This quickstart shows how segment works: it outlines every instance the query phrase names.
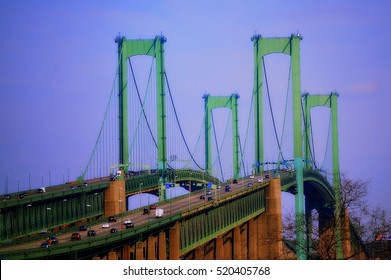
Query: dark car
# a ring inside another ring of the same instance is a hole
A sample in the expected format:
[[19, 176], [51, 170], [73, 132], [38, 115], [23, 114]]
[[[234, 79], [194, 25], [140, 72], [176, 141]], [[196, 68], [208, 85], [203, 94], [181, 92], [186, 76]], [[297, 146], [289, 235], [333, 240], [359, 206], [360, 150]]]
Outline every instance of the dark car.
[[150, 214], [150, 210], [148, 208], [144, 208], [143, 211], [143, 215], [148, 214]]
[[127, 223], [129, 224], [125, 224], [126, 229], [131, 228], [135, 227], [134, 226], [134, 224], [132, 223]]
[[83, 225], [82, 224], [79, 228], [79, 231], [87, 231], [88, 230], [87, 226]]
[[44, 193], [44, 190], [41, 188], [40, 187], [37, 191], [37, 193]]
[[47, 239], [47, 241], [51, 244], [58, 244], [59, 242], [58, 238], [55, 236], [49, 236]]
[[205, 195], [201, 195], [200, 198], [202, 200], [206, 199], [205, 198]]
[[238, 183], [237, 179], [234, 179], [233, 182], [233, 184], [237, 184]]
[[73, 233], [71, 236], [71, 240], [73, 241], [74, 240], [81, 240], [81, 234], [79, 233]]
[[3, 198], [3, 202], [4, 201], [11, 199], [11, 196], [9, 194], [5, 194]]
[[118, 219], [114, 216], [109, 216], [108, 221], [109, 222], [116, 222], [117, 220]]
[[231, 187], [228, 185], [226, 186], [225, 187], [225, 192], [230, 192], [231, 191]]
[[114, 175], [110, 175], [110, 181], [115, 181], [116, 180], [116, 176]]
[[44, 242], [42, 242], [40, 246], [42, 248], [49, 248], [50, 247], [50, 243], [46, 241]]
[[210, 195], [208, 198], [208, 201], [212, 201], [213, 199], [212, 195], [211, 197]]
[[248, 183], [247, 185], [248, 187], [252, 187], [254, 185], [252, 183]]
[[88, 230], [87, 235], [88, 236], [96, 236], [96, 234], [97, 234], [95, 230]]
[[269, 175], [265, 175], [265, 179], [269, 179], [270, 176]]
[[211, 195], [213, 193], [209, 190], [207, 190], [206, 193], [206, 195]]
[[20, 198], [25, 198], [23, 197], [27, 196], [27, 193], [25, 192], [21, 193], [17, 196]]
[[119, 231], [115, 228], [111, 228], [113, 229], [110, 229], [110, 233], [116, 233]]

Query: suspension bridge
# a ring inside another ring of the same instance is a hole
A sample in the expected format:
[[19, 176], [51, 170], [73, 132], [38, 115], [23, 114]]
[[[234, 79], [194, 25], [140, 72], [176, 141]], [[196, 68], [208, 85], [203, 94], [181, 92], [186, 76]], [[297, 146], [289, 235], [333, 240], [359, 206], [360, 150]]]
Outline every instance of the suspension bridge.
[[[164, 48], [167, 38], [160, 36], [145, 40], [130, 40], [120, 35], [114, 40], [118, 47], [118, 65], [113, 85], [98, 135], [88, 162], [77, 179], [42, 190], [7, 194], [1, 202], [0, 225], [1, 257], [5, 259], [252, 259], [284, 259], [289, 255], [299, 259], [311, 259], [311, 243], [308, 237], [312, 220], [311, 213], [314, 209], [320, 214], [319, 229], [322, 236], [333, 240], [332, 257], [338, 259], [346, 258], [352, 254], [357, 258], [364, 258], [360, 241], [350, 228], [348, 218], [340, 219], [339, 190], [340, 181], [338, 141], [338, 93], [322, 94], [301, 93], [300, 50], [301, 34], [294, 34], [288, 37], [270, 38], [254, 35], [251, 39], [254, 51], [254, 82], [252, 92], [242, 94], [252, 95], [246, 129], [240, 127], [240, 95], [236, 92], [225, 95], [203, 94], [204, 114], [198, 134], [192, 129], [191, 142], [184, 129], [195, 122], [182, 124], [165, 66]], [[274, 109], [265, 57], [272, 54], [284, 54], [290, 58], [284, 109], [277, 113]], [[330, 116], [327, 146], [322, 164], [315, 157], [315, 144], [312, 127], [311, 109], [317, 107], [329, 108]], [[282, 237], [281, 191], [294, 194], [295, 208], [296, 238], [292, 247]], [[76, 241], [71, 241], [71, 233], [79, 232], [81, 224], [98, 235], [87, 234]], [[41, 246], [43, 236], [57, 236], [59, 243]], [[332, 157], [330, 177], [323, 173], [326, 156]], [[272, 143], [275, 154], [266, 153], [265, 145], [268, 141]], [[220, 111], [228, 112], [226, 124], [221, 126]], [[153, 215], [154, 208], [162, 209], [163, 217]], [[108, 217], [114, 217], [108, 228], [100, 228], [107, 221]], [[124, 222], [127, 218], [132, 220], [132, 228], [125, 227]], [[319, 242], [318, 247], [326, 251], [325, 242]], [[190, 109], [194, 104], [180, 104]], [[278, 119], [283, 119], [282, 124], [278, 125]], [[267, 111], [269, 121], [265, 121]], [[268, 128], [272, 133], [265, 134]], [[139, 57], [144, 59], [140, 64]]]

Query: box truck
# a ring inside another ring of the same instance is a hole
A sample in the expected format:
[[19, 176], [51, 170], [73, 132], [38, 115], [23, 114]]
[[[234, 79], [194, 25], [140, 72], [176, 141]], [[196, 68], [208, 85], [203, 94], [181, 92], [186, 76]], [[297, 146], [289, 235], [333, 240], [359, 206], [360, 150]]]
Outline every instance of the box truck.
[[160, 208], [157, 208], [155, 211], [156, 218], [160, 218], [163, 217], [164, 213], [164, 210]]

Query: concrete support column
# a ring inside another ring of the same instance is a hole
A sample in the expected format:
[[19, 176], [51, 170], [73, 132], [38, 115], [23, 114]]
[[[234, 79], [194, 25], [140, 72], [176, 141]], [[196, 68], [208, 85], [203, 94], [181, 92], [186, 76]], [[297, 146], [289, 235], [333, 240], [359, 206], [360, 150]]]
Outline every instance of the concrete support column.
[[256, 222], [252, 219], [248, 221], [248, 258], [251, 260], [256, 260], [257, 258], [257, 234], [256, 230], [257, 230], [256, 226]]
[[112, 251], [108, 252], [108, 254], [107, 259], [110, 260], [117, 260], [117, 253], [115, 251]]
[[119, 180], [119, 179], [114, 181], [110, 181], [109, 186], [105, 191], [105, 198], [104, 215], [107, 216], [116, 215], [122, 212], [125, 212], [126, 208], [125, 184], [125, 179]]
[[235, 227], [233, 230], [233, 247], [234, 255], [233, 253], [234, 260], [240, 260], [242, 259], [241, 248], [241, 240], [240, 231], [240, 227]]
[[197, 247], [196, 249], [195, 247], [194, 254], [194, 259], [197, 260], [202, 260], [204, 259], [204, 255], [203, 251], [201, 247]]
[[135, 259], [138, 260], [144, 260], [144, 256], [143, 252], [144, 250], [143, 242], [139, 241], [137, 242], [136, 243], [136, 252], [135, 256], [136, 255]]
[[130, 246], [126, 245], [122, 248], [122, 260], [130, 260]]
[[150, 260], [156, 260], [155, 247], [156, 242], [156, 238], [152, 236], [150, 237], [148, 237], [147, 250], [147, 259]]
[[267, 245], [267, 235], [266, 231], [267, 227], [267, 221], [266, 214], [264, 213], [258, 217], [256, 221], [257, 229], [257, 259], [263, 260], [267, 259], [268, 246]]
[[180, 227], [180, 223], [178, 222], [176, 222], [175, 226], [171, 227], [169, 231], [169, 250], [170, 260], [178, 260], [180, 256], [179, 254], [180, 238], [180, 233], [179, 235]]
[[269, 240], [270, 238], [269, 249], [269, 259], [283, 259], [283, 238], [282, 233], [283, 229], [282, 222], [281, 192], [281, 178], [271, 178], [269, 187], [266, 191], [266, 215], [268, 220], [267, 231]]
[[223, 260], [224, 258], [224, 249], [223, 238], [220, 236], [215, 239], [215, 259], [218, 260]]
[[258, 248], [258, 259], [271, 259], [269, 260], [283, 259], [283, 246], [282, 229], [283, 231], [282, 222], [281, 191], [281, 178], [272, 178], [269, 185], [266, 189], [266, 212], [259, 217], [258, 226], [258, 238], [257, 242]]
[[342, 236], [342, 243], [343, 253], [344, 259], [349, 259], [353, 254], [351, 243], [350, 223], [348, 210], [347, 209], [344, 211], [344, 215], [341, 220]]
[[333, 217], [332, 217], [322, 212], [324, 211], [320, 211], [318, 212], [319, 218], [319, 241], [318, 250], [321, 259], [335, 259], [336, 257], [335, 244], [335, 223]]
[[166, 234], [163, 230], [163, 232], [160, 232], [158, 236], [158, 259], [161, 260], [166, 260], [166, 256], [167, 256], [166, 252], [167, 248], [166, 241]]

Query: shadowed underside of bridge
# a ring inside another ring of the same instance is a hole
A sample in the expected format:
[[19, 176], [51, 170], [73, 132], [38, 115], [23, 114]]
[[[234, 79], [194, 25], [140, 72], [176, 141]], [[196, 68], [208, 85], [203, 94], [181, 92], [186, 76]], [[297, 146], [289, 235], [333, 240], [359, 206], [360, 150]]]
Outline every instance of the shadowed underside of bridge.
[[[206, 202], [184, 211], [176, 212], [159, 219], [137, 226], [129, 230], [123, 230], [115, 234], [96, 237], [66, 244], [61, 244], [48, 248], [33, 248], [26, 250], [8, 250], [3, 247], [1, 254], [4, 259], [149, 259], [153, 260], [180, 259], [295, 259], [294, 249], [290, 250], [284, 243], [282, 235], [281, 190], [295, 193], [295, 174], [284, 174], [280, 177], [261, 183], [256, 183], [252, 188], [246, 188], [210, 202]], [[315, 172], [306, 172], [305, 177], [305, 194], [308, 201], [307, 205], [308, 209], [316, 209], [326, 219], [333, 219], [334, 194], [324, 177]], [[98, 189], [107, 189], [110, 185], [106, 183], [105, 187], [98, 183], [96, 189], [90, 189], [85, 195], [101, 202], [101, 206], [97, 209], [98, 216], [103, 215], [104, 193], [96, 195]], [[351, 251], [356, 249], [346, 245], [343, 249]], [[57, 202], [63, 205], [64, 201]], [[330, 233], [331, 229], [324, 231]]]

